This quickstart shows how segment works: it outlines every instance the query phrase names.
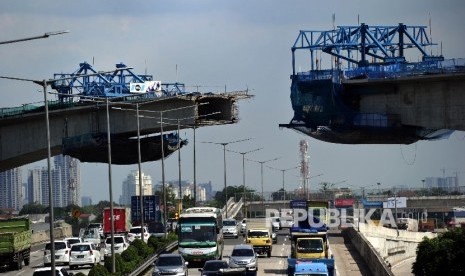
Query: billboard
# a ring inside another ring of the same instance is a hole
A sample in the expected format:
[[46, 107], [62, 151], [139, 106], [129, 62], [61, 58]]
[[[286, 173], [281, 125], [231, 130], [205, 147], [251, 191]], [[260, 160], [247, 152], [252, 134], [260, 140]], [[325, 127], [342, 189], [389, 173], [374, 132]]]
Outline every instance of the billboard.
[[334, 204], [335, 208], [344, 208], [353, 207], [354, 203], [355, 203], [355, 199], [351, 198], [338, 198], [334, 200]]
[[383, 202], [383, 208], [406, 208], [407, 206], [406, 202], [407, 198], [405, 197], [390, 197], [392, 198], [388, 198], [386, 202]]
[[[154, 195], [144, 195], [143, 198], [144, 219], [144, 223], [152, 222], [157, 221], [161, 221], [160, 202], [159, 197]], [[140, 212], [140, 196], [131, 196], [131, 219], [133, 224], [141, 221]]]
[[290, 202], [290, 208], [293, 209], [307, 209], [307, 201], [305, 200], [293, 200], [291, 201]]
[[161, 90], [161, 82], [159, 81], [144, 81], [146, 82], [138, 83], [130, 83], [130, 93], [141, 93], [156, 92], [160, 92]]

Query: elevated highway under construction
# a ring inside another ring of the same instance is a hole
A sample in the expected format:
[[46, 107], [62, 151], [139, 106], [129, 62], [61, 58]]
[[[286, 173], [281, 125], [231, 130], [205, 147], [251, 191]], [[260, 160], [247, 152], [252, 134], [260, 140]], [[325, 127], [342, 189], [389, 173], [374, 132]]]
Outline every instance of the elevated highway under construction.
[[[465, 131], [465, 59], [446, 59], [441, 55], [433, 55], [432, 47], [437, 46], [428, 35], [425, 26], [408, 26], [401, 23], [393, 26], [371, 26], [363, 23], [359, 26], [340, 26], [330, 31], [300, 31], [292, 49], [291, 99], [294, 115], [290, 122], [279, 126], [292, 129], [322, 141], [345, 144], [410, 144], [420, 140], [430, 140], [446, 138], [455, 130]], [[295, 68], [300, 68], [298, 61], [302, 59], [298, 53], [305, 55], [304, 64], [310, 70], [299, 72]], [[330, 55], [328, 69], [322, 69], [321, 53]]]
[[215, 92], [186, 92], [184, 84], [178, 83], [164, 83], [153, 80], [152, 76], [135, 74], [123, 64], [117, 64], [117, 69], [111, 73], [96, 72], [88, 63], [81, 63], [79, 70], [71, 74], [55, 74], [55, 79], [46, 81], [58, 93], [51, 93], [58, 96], [56, 101], [48, 101], [48, 118], [50, 133], [50, 142], [46, 134], [46, 112], [44, 106], [25, 105], [15, 108], [0, 108], [0, 172], [48, 158], [47, 150], [49, 142], [52, 156], [63, 154], [72, 156], [83, 162], [93, 162], [108, 163], [108, 129], [110, 134], [111, 160], [113, 164], [138, 164], [138, 140], [140, 140], [142, 162], [160, 160], [163, 153], [167, 156], [187, 143], [176, 135], [176, 130], [217, 125], [232, 124], [238, 122], [238, 100], [252, 97], [247, 91]]

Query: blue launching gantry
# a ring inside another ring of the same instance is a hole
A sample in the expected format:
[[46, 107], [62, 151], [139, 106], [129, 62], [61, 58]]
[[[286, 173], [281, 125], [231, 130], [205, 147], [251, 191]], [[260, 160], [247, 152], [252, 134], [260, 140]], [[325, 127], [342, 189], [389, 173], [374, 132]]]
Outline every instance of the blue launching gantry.
[[[135, 95], [131, 93], [130, 86], [131, 83], [143, 83], [154, 80], [152, 75], [139, 75], [134, 73], [131, 68], [122, 63], [116, 64], [116, 70], [113, 72], [106, 72], [96, 71], [87, 61], [79, 64], [79, 69], [72, 73], [55, 73], [54, 77], [57, 81], [52, 83], [52, 89], [57, 90], [60, 101], [64, 101], [72, 95], [80, 95], [88, 97], [103, 98], [121, 97]], [[159, 91], [157, 89], [158, 94], [154, 93], [146, 93], [142, 96], [149, 98], [154, 97], [158, 97], [163, 94], [174, 95], [185, 93], [185, 85], [181, 83], [161, 83]]]
[[400, 23], [396, 26], [371, 26], [363, 23], [359, 26], [338, 26], [336, 29], [327, 31], [315, 31], [301, 30], [292, 48], [292, 53], [293, 75], [295, 75], [295, 58], [294, 54], [296, 50], [306, 49], [310, 50], [311, 60], [311, 70], [318, 70], [318, 61], [315, 62], [315, 51], [321, 51], [348, 62], [349, 66], [366, 66], [370, 64], [369, 57], [384, 64], [401, 63], [406, 62], [405, 54], [405, 50], [410, 49], [417, 49], [421, 54], [424, 61], [441, 61], [445, 59], [441, 56], [434, 56], [427, 53], [427, 48], [438, 44], [432, 43], [426, 31], [427, 26], [410, 26]]

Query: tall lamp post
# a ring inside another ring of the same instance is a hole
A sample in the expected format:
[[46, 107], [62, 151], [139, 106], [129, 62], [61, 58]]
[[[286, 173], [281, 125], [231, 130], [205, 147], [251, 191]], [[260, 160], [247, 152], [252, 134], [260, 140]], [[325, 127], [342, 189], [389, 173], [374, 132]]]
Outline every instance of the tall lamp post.
[[227, 187], [226, 168], [226, 146], [229, 144], [236, 143], [244, 141], [250, 140], [253, 138], [245, 138], [247, 139], [243, 139], [227, 142], [220, 142], [222, 143], [215, 142], [211, 142], [205, 141], [201, 143], [210, 143], [214, 144], [221, 145], [223, 146], [224, 172], [224, 183], [225, 203], [225, 217], [228, 218], [227, 202], [228, 200], [227, 191]]
[[246, 192], [245, 173], [245, 156], [246, 154], [261, 150], [262, 148], [256, 148], [258, 149], [251, 150], [244, 152], [239, 152], [231, 150], [228, 150], [228, 151], [237, 153], [242, 155], [242, 162], [243, 180], [243, 193], [242, 197], [243, 201], [244, 211], [245, 218], [247, 218], [247, 214], [246, 197]]
[[278, 157], [275, 158], [263, 161], [259, 161], [247, 159], [250, 161], [255, 162], [260, 164], [261, 172], [261, 194], [262, 200], [261, 198], [262, 204], [262, 214], [263, 216], [265, 211], [264, 204], [264, 190], [263, 173], [263, 165], [266, 163], [277, 160], [280, 158]]
[[300, 168], [300, 165], [297, 166], [285, 169], [278, 169], [273, 167], [267, 166], [269, 168], [275, 170], [281, 171], [282, 173], [282, 180], [283, 198], [283, 209], [285, 209], [285, 202], [286, 198], [285, 193], [285, 173], [286, 171], [295, 169]]

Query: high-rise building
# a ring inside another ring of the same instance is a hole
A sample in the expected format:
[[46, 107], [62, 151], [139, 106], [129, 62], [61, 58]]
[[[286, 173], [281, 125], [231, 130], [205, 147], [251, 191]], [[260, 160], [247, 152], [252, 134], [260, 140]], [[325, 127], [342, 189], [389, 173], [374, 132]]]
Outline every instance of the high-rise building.
[[458, 177], [456, 176], [449, 176], [447, 177], [426, 177], [425, 180], [426, 189], [437, 188], [447, 192], [454, 192], [459, 190], [458, 183]]
[[[78, 160], [68, 156], [59, 155], [53, 158], [54, 166], [51, 172], [52, 188], [52, 194], [53, 202], [55, 207], [65, 207], [71, 204], [78, 205], [80, 204], [81, 185], [80, 184], [80, 168]], [[36, 202], [45, 206], [49, 206], [49, 196], [48, 167], [43, 167], [41, 168], [35, 168], [28, 171], [28, 202], [32, 203]]]
[[[139, 170], [133, 170], [127, 177], [125, 181], [123, 181], [122, 190], [122, 194], [120, 197], [119, 203], [123, 205], [130, 206], [131, 204], [131, 197], [136, 195], [140, 195], [139, 190]], [[145, 175], [142, 171], [142, 185], [143, 195], [153, 195], [152, 186], [152, 181], [151, 176]]]
[[207, 201], [212, 199], [214, 195], [213, 194], [212, 184], [210, 180], [208, 183], [202, 183], [198, 184], [198, 187], [201, 187], [205, 189], [205, 196], [204, 200], [201, 200], [198, 194], [198, 201]]
[[35, 168], [33, 169], [28, 171], [27, 182], [27, 201], [29, 204], [36, 203], [42, 204], [43, 200], [42, 199], [43, 192], [42, 194], [42, 172], [44, 169], [39, 168]]
[[83, 196], [81, 199], [81, 206], [83, 207], [87, 206], [92, 205], [92, 198], [88, 196]]
[[56, 207], [63, 207], [67, 206], [71, 204], [78, 205], [80, 204], [81, 193], [80, 176], [80, 170], [79, 161], [76, 159], [66, 155], [59, 155], [54, 157], [54, 169], [52, 172], [52, 181], [54, 190], [53, 191], [54, 203]]
[[21, 167], [16, 168], [6, 171], [0, 173], [0, 208], [4, 208], [13, 209], [18, 211], [22, 208], [23, 204], [22, 197], [23, 197], [22, 192], [22, 180]]

